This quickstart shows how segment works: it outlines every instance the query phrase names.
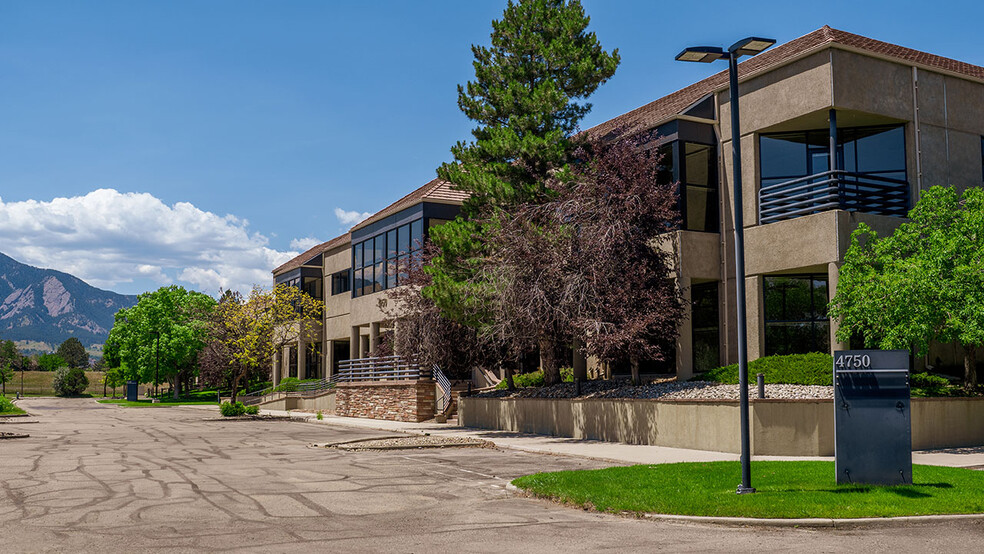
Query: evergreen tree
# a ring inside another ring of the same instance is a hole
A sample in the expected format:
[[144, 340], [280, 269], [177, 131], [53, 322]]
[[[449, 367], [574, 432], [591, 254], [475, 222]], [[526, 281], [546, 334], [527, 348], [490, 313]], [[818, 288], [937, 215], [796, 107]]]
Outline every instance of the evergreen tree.
[[475, 79], [458, 88], [458, 107], [479, 125], [472, 131], [474, 142], [459, 142], [451, 149], [455, 160], [438, 168], [438, 176], [471, 195], [462, 208], [462, 215], [453, 221], [431, 230], [431, 239], [440, 250], [427, 267], [433, 282], [423, 291], [449, 318], [477, 327], [488, 317], [482, 297], [488, 290], [473, 278], [484, 254], [485, 236], [496, 231], [496, 215], [524, 203], [543, 203], [572, 177], [567, 166], [578, 143], [572, 136], [591, 104], [578, 103], [614, 74], [619, 61], [618, 51], [604, 52], [594, 33], [586, 32], [589, 20], [578, 0], [521, 0], [508, 3], [501, 20], [492, 21], [491, 47], [473, 46]]
[[55, 353], [62, 358], [71, 368], [86, 368], [89, 364], [89, 357], [84, 347], [78, 338], [70, 337], [61, 344]]

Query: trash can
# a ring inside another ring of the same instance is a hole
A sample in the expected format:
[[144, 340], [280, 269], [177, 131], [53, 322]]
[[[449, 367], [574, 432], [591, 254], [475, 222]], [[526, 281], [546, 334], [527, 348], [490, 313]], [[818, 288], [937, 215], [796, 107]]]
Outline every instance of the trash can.
[[126, 397], [127, 401], [137, 401], [138, 393], [138, 382], [134, 380], [130, 380], [126, 382], [127, 392]]

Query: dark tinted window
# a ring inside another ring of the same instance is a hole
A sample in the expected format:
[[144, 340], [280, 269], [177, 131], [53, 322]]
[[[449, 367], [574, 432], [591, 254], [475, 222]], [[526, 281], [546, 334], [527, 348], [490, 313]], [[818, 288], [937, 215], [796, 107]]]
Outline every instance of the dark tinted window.
[[828, 300], [827, 275], [820, 275], [768, 276], [764, 278], [765, 322], [765, 345], [766, 355], [829, 352], [829, 321], [826, 314]]

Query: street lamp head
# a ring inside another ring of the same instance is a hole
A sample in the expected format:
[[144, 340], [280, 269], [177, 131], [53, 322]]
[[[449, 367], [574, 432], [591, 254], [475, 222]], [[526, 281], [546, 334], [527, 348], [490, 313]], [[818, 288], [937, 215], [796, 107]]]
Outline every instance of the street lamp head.
[[753, 56], [763, 51], [777, 42], [773, 39], [754, 37], [748, 37], [737, 42], [730, 47], [728, 51], [739, 56], [744, 55]]
[[704, 46], [700, 47], [688, 47], [674, 58], [678, 61], [709, 63], [717, 60], [726, 57], [725, 51], [718, 47], [711, 47]]

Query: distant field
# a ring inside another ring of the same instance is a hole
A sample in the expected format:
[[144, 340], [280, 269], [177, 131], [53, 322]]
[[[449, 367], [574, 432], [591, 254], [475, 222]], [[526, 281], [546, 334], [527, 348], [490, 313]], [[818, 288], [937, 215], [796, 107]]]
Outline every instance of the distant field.
[[[6, 383], [6, 394], [13, 397], [16, 392], [21, 392], [25, 396], [55, 396], [52, 384], [56, 372], [32, 371], [14, 372], [14, 376], [11, 382]], [[89, 380], [89, 385], [85, 392], [93, 396], [103, 396], [103, 386], [100, 382], [103, 376], [103, 372], [87, 371], [86, 375]], [[116, 389], [117, 395], [125, 395], [125, 387], [120, 387]], [[106, 395], [112, 395], [112, 388], [107, 388]], [[139, 391], [143, 394], [145, 386], [141, 385]], [[23, 389], [20, 383], [23, 373]]]
[[[53, 344], [45, 342], [24, 340], [20, 341], [14, 341], [18, 349], [21, 354], [39, 354], [53, 352], [57, 350], [59, 344]], [[93, 344], [86, 346], [85, 351], [94, 358], [99, 358], [102, 356], [103, 344]]]

